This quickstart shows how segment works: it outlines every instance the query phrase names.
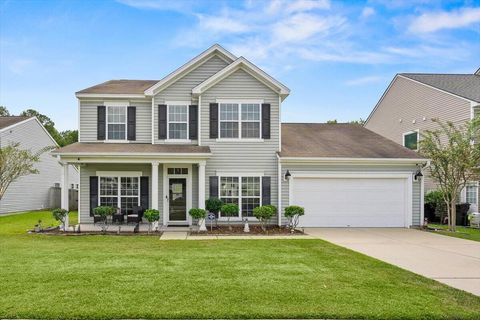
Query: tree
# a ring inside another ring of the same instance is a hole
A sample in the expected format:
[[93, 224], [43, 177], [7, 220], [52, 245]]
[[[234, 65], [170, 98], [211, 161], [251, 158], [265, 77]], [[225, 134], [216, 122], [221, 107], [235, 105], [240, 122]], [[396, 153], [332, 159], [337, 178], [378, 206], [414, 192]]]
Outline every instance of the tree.
[[329, 120], [325, 123], [330, 124], [337, 124], [338, 123], [337, 119], [332, 119], [334, 120]]
[[38, 174], [39, 172], [34, 166], [39, 160], [41, 154], [52, 149], [52, 147], [46, 147], [41, 149], [37, 152], [33, 153], [29, 150], [23, 150], [19, 148], [19, 143], [16, 143], [0, 148], [0, 201], [11, 183], [23, 176], [31, 174]]
[[4, 106], [0, 106], [0, 116], [9, 116], [11, 115], [7, 108]]
[[357, 120], [353, 120], [348, 123], [353, 124], [357, 124], [363, 126], [364, 126], [366, 121], [364, 119], [360, 118]]
[[20, 115], [21, 116], [32, 117], [36, 117], [49, 133], [52, 137], [60, 146], [64, 146], [62, 135], [56, 130], [55, 125], [55, 124], [48, 116], [44, 115], [33, 109], [28, 109], [23, 111]]
[[480, 129], [480, 118], [476, 118], [462, 125], [456, 126], [451, 122], [443, 122], [437, 119], [431, 119], [441, 127], [437, 130], [428, 130], [423, 134], [419, 144], [420, 153], [426, 158], [432, 160], [429, 169], [431, 177], [437, 182], [439, 187], [443, 194], [443, 199], [447, 207], [448, 225], [450, 231], [456, 231], [456, 205], [459, 193], [466, 186], [467, 182], [475, 178], [478, 174], [478, 165], [480, 162], [480, 144], [473, 143], [478, 136]]
[[62, 139], [61, 143], [57, 141], [57, 144], [58, 142], [60, 146], [65, 146], [73, 143], [78, 142], [78, 130], [68, 130], [60, 132], [60, 135]]

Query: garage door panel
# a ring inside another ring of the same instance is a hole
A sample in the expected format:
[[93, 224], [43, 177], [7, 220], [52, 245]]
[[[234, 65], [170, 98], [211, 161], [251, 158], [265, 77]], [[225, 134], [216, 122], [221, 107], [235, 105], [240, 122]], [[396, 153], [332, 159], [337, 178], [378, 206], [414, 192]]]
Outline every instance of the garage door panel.
[[293, 203], [305, 207], [305, 214], [300, 221], [300, 226], [321, 227], [405, 227], [406, 188], [405, 187], [406, 179], [378, 178], [295, 178], [293, 185]]

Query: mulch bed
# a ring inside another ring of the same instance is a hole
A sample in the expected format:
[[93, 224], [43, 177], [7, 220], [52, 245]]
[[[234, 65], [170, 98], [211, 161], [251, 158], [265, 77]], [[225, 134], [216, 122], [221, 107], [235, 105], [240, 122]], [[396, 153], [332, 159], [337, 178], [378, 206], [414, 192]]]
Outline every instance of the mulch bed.
[[207, 232], [202, 232], [192, 231], [190, 235], [226, 235], [224, 236], [233, 235], [269, 235], [273, 236], [278, 235], [283, 235], [287, 236], [292, 235], [302, 235], [305, 233], [299, 230], [296, 230], [292, 233], [290, 229], [284, 227], [274, 226], [268, 226], [266, 231], [262, 230], [261, 226], [255, 225], [250, 225], [250, 232], [245, 234], [243, 225], [241, 226], [232, 226], [231, 231], [228, 226], [222, 225], [220, 226], [213, 226], [212, 231], [208, 225], [207, 227]]
[[159, 237], [164, 233], [160, 231], [156, 232], [152, 231], [150, 234], [145, 231], [143, 231], [136, 233], [132, 231], [122, 231], [118, 234], [118, 228], [112, 228], [105, 233], [98, 231], [90, 231], [72, 232], [73, 231], [66, 232], [62, 231], [59, 227], [49, 227], [37, 232], [34, 230], [29, 230], [28, 233], [31, 234], [58, 235], [56, 236], [75, 236], [98, 235], [105, 235], [116, 236], [114, 235], [123, 236], [154, 236]]

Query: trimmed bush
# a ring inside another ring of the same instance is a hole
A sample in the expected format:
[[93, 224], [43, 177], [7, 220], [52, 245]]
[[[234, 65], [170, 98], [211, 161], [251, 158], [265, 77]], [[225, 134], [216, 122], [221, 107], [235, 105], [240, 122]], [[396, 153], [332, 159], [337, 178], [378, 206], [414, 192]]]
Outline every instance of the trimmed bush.
[[59, 221], [63, 224], [67, 215], [68, 215], [68, 211], [65, 209], [57, 208], [52, 211], [52, 214], [55, 220]]
[[193, 208], [189, 210], [189, 214], [192, 218], [200, 220], [205, 218], [207, 214], [206, 210], [199, 208]]
[[285, 213], [284, 211], [285, 217], [289, 220], [288, 225], [291, 230], [292, 234], [293, 233], [298, 224], [300, 216], [304, 216], [304, 208], [299, 206], [293, 205], [285, 208]]
[[205, 201], [205, 208], [210, 212], [216, 215], [217, 215], [221, 208], [224, 204], [220, 199], [213, 197], [211, 197]]
[[261, 225], [263, 231], [266, 231], [266, 226], [268, 221], [271, 219], [275, 212], [273, 208], [277, 209], [273, 206], [267, 205], [265, 206], [260, 206], [253, 209], [253, 215], [260, 221]]
[[155, 209], [148, 209], [144, 212], [143, 217], [149, 222], [149, 226], [148, 233], [150, 233], [153, 227], [154, 222], [159, 220], [160, 216], [159, 210]]
[[108, 227], [108, 221], [107, 217], [112, 215], [116, 212], [116, 208], [109, 206], [100, 206], [95, 208], [94, 209], [94, 214], [100, 216], [101, 218], [101, 227], [102, 233], [106, 234]]
[[232, 228], [230, 224], [230, 217], [234, 216], [238, 216], [239, 212], [239, 208], [238, 205], [234, 204], [224, 204], [221, 208], [221, 212], [222, 216], [227, 217], [227, 221], [230, 231]]
[[277, 207], [273, 205], [265, 205], [265, 206], [270, 208], [274, 211], [273, 212], [274, 215], [278, 213]]

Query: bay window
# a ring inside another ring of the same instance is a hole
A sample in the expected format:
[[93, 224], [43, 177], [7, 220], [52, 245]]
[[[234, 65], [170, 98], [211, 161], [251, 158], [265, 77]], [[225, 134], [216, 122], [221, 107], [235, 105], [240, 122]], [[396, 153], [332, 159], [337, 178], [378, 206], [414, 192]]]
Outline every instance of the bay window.
[[261, 131], [261, 121], [260, 117], [261, 111], [261, 103], [219, 103], [219, 112], [220, 138], [233, 139], [237, 139], [241, 138], [248, 139], [259, 139]]
[[140, 202], [139, 177], [118, 177], [99, 177], [99, 202], [101, 206], [110, 206], [122, 209], [122, 213], [128, 214], [132, 213], [134, 206], [139, 206]]
[[225, 203], [233, 203], [238, 205], [240, 209], [238, 218], [253, 217], [253, 209], [261, 205], [261, 178], [259, 177], [248, 176], [238, 177], [230, 177], [222, 176], [220, 178], [219, 191], [220, 199]]
[[126, 124], [127, 120], [126, 111], [126, 106], [107, 106], [107, 136], [108, 140], [126, 140]]

